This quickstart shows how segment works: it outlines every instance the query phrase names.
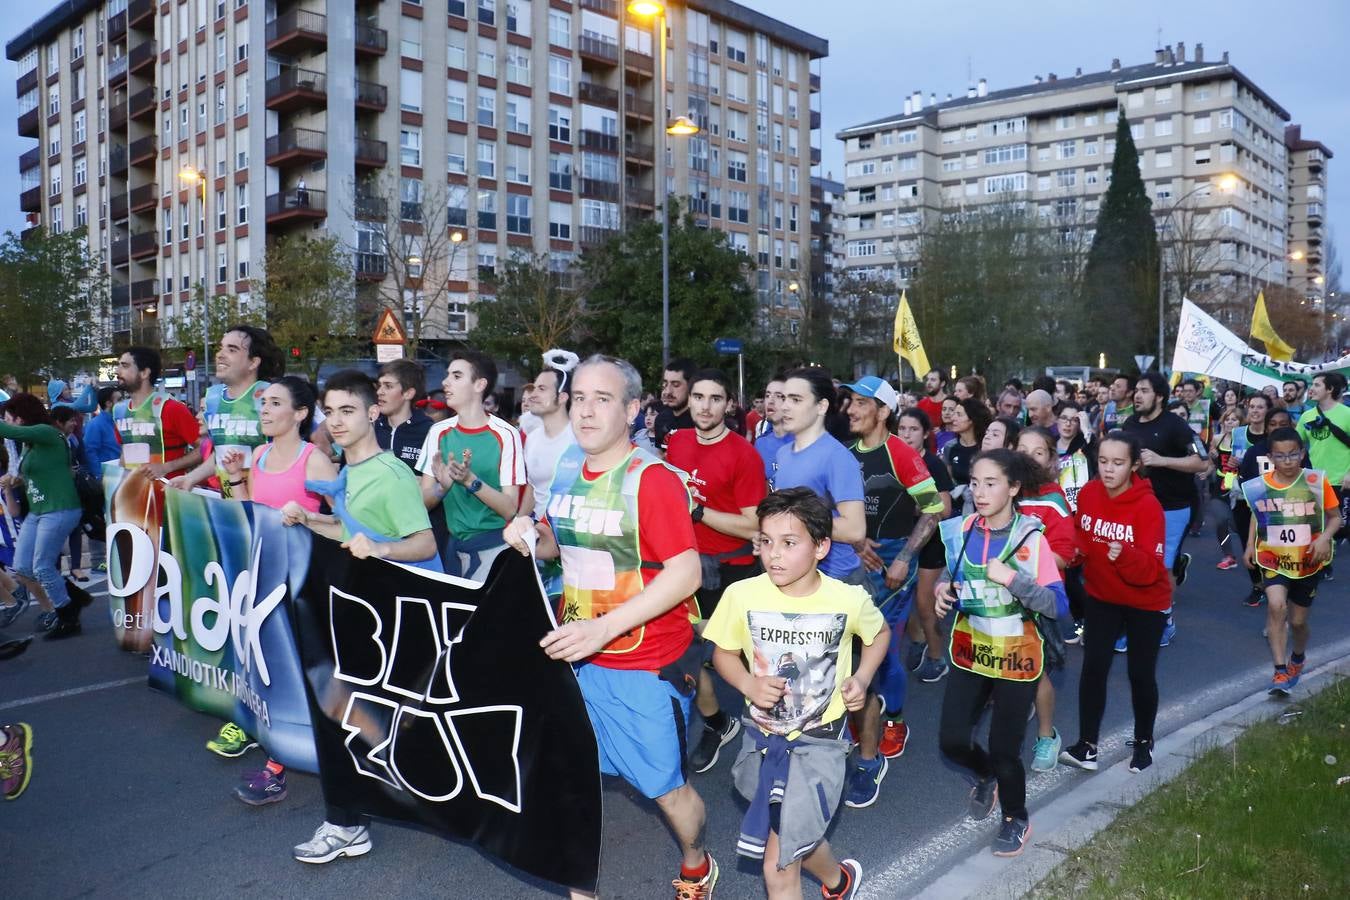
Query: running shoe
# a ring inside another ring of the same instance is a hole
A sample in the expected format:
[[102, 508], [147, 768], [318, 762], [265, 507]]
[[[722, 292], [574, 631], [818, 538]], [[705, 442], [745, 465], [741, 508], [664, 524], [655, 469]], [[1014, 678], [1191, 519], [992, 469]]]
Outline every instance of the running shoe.
[[879, 742], [879, 754], [888, 759], [894, 759], [902, 756], [906, 748], [910, 732], [909, 726], [901, 718], [889, 719], [884, 720], [882, 733]]
[[1050, 772], [1056, 767], [1059, 755], [1062, 748], [1062, 740], [1056, 728], [1050, 737], [1038, 737], [1034, 745], [1033, 758], [1030, 768], [1036, 772]]
[[710, 852], [704, 851], [708, 861], [709, 871], [700, 879], [692, 881], [679, 876], [671, 882], [675, 890], [675, 900], [708, 900], [712, 897], [719, 873], [718, 865]]
[[1097, 747], [1085, 741], [1080, 741], [1074, 745], [1062, 751], [1059, 755], [1059, 762], [1089, 771], [1095, 771], [1099, 768]]
[[997, 800], [998, 791], [996, 778], [992, 777], [979, 780], [971, 789], [968, 805], [968, 815], [976, 821], [980, 821], [988, 817], [992, 812]]
[[713, 768], [719, 759], [720, 749], [740, 734], [741, 724], [738, 718], [723, 714], [724, 723], [721, 728], [710, 727], [705, 720], [701, 735], [690, 757], [690, 766], [695, 773], [703, 773]]
[[1236, 559], [1231, 555], [1227, 555], [1216, 564], [1216, 568], [1219, 570], [1226, 571], [1237, 567], [1238, 563]]
[[992, 846], [993, 855], [1000, 857], [1014, 857], [1019, 855], [1024, 849], [1030, 837], [1031, 829], [1028, 821], [1008, 817], [1004, 817], [1000, 832]]
[[1136, 739], [1127, 741], [1127, 745], [1133, 748], [1131, 760], [1129, 767], [1130, 772], [1137, 774], [1152, 765], [1152, 747], [1153, 743], [1151, 739]]
[[1084, 623], [1080, 620], [1073, 620], [1071, 625], [1063, 635], [1063, 640], [1066, 645], [1081, 645], [1084, 631]]
[[916, 672], [916, 676], [924, 683], [935, 683], [939, 681], [948, 673], [949, 667], [945, 659], [941, 658], [934, 659], [926, 656]]
[[343, 856], [356, 857], [368, 853], [372, 848], [368, 828], [364, 826], [346, 827], [337, 826], [325, 821], [319, 827], [311, 840], [293, 847], [294, 858], [301, 862], [315, 864], [324, 864]]
[[262, 770], [245, 773], [242, 781], [233, 790], [233, 795], [242, 802], [251, 806], [260, 806], [282, 801], [287, 797], [286, 777], [285, 772], [274, 772], [265, 766]]
[[1127, 637], [1123, 634], [1115, 641], [1114, 650], [1117, 653], [1125, 653], [1128, 649], [1128, 644]]
[[1177, 632], [1177, 628], [1173, 619], [1169, 617], [1161, 637], [1159, 647], [1168, 647], [1175, 638]]
[[28, 596], [16, 597], [16, 603], [7, 607], [0, 607], [0, 629], [8, 628], [27, 608], [30, 602]]
[[851, 808], [865, 808], [871, 806], [879, 798], [880, 785], [888, 770], [887, 757], [879, 756], [873, 760], [858, 759], [851, 768], [846, 786], [845, 805]]
[[907, 653], [906, 662], [906, 671], [917, 671], [924, 661], [927, 649], [927, 645], [926, 641], [910, 642]]
[[1331, 565], [1327, 565], [1322, 571], [1322, 580], [1325, 582], [1329, 582], [1334, 580], [1334, 573]]
[[1187, 577], [1188, 569], [1192, 559], [1191, 554], [1187, 553], [1182, 553], [1178, 557], [1173, 567], [1173, 573], [1175, 577], [1175, 585], [1178, 589], [1183, 585]]
[[31, 756], [32, 736], [31, 727], [24, 722], [10, 725], [0, 726], [0, 737], [5, 738], [0, 745], [0, 791], [7, 801], [17, 799], [25, 790], [31, 778], [32, 760]]
[[206, 743], [207, 749], [223, 757], [234, 758], [241, 756], [249, 750], [259, 745], [233, 722], [227, 722], [221, 728], [217, 737]]
[[1263, 589], [1256, 587], [1243, 599], [1242, 604], [1250, 608], [1258, 608], [1265, 598]]
[[1287, 664], [1286, 669], [1290, 680], [1289, 685], [1290, 689], [1298, 684], [1306, 664], [1306, 661], [1297, 663], [1291, 661]]
[[0, 641], [0, 660], [10, 659], [16, 657], [24, 652], [31, 645], [32, 636], [26, 636], [22, 638], [11, 639]]
[[827, 888], [822, 884], [821, 892], [823, 900], [851, 900], [856, 897], [862, 882], [861, 865], [854, 859], [843, 859], [840, 864], [841, 872], [843, 877], [837, 889], [832, 891]]
[[1268, 689], [1268, 693], [1273, 696], [1289, 696], [1293, 685], [1291, 677], [1287, 671], [1276, 671]]
[[40, 613], [35, 620], [35, 631], [41, 633], [49, 632], [56, 626], [58, 619], [58, 615], [55, 610], [51, 610]]

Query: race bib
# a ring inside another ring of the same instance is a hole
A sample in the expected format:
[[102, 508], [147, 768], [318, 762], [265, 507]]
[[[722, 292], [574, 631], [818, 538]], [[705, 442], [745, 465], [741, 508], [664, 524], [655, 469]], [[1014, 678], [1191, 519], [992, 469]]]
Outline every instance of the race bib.
[[215, 461], [217, 468], [224, 470], [224, 460], [232, 451], [242, 455], [242, 465], [244, 469], [251, 468], [252, 460], [252, 448], [242, 445], [221, 445], [216, 447], [215, 454]]
[[123, 465], [128, 467], [142, 465], [150, 463], [150, 446], [145, 443], [132, 443], [123, 445], [122, 458]]
[[612, 556], [606, 552], [591, 548], [562, 545], [560, 549], [564, 584], [577, 590], [596, 591], [613, 591], [616, 586], [616, 572]]
[[1286, 524], [1277, 526], [1271, 526], [1268, 530], [1266, 544], [1275, 547], [1303, 547], [1312, 543], [1312, 533], [1310, 524]]

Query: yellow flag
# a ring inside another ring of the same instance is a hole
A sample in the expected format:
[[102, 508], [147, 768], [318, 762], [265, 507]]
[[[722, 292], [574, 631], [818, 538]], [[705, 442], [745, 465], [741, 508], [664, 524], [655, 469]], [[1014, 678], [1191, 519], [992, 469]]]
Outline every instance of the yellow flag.
[[922, 378], [930, 369], [929, 364], [912, 311], [908, 303], [906, 295], [903, 291], [894, 321], [893, 348], [896, 353], [911, 364], [918, 378]]
[[1253, 314], [1250, 334], [1253, 339], [1261, 340], [1265, 345], [1268, 355], [1273, 359], [1280, 361], [1291, 361], [1295, 349], [1283, 341], [1275, 331], [1269, 317], [1264, 298], [1263, 292], [1259, 292]]

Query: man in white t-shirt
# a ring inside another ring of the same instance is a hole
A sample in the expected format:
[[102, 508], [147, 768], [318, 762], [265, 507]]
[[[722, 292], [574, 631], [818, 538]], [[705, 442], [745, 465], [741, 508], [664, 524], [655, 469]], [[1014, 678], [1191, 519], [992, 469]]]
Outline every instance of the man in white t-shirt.
[[535, 379], [535, 389], [530, 396], [529, 409], [540, 423], [526, 436], [524, 451], [527, 478], [533, 493], [533, 510], [536, 521], [544, 516], [557, 463], [564, 452], [577, 443], [569, 419], [570, 395], [570, 373], [554, 368], [544, 368]]

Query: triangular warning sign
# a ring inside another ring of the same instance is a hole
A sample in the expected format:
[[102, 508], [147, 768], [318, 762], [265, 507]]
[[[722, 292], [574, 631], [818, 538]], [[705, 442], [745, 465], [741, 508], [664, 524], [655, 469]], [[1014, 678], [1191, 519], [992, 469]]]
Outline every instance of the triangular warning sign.
[[391, 309], [385, 308], [381, 313], [373, 337], [373, 344], [402, 344], [406, 342], [406, 334], [401, 324]]

